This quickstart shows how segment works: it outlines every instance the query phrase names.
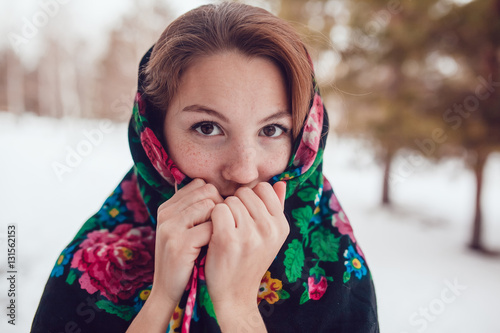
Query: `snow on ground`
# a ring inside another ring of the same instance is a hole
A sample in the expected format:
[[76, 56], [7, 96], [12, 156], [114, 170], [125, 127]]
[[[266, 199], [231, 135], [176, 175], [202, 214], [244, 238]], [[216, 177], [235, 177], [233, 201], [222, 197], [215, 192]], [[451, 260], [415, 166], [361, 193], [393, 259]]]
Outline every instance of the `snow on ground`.
[[[372, 270], [377, 293], [381, 331], [389, 333], [440, 332], [466, 332], [493, 333], [500, 332], [500, 322], [496, 318], [500, 304], [500, 258], [480, 256], [467, 250], [473, 213], [474, 177], [459, 161], [451, 160], [437, 166], [424, 161], [401, 157], [395, 164], [394, 171], [405, 176], [393, 188], [394, 209], [380, 208], [381, 168], [374, 163], [371, 153], [360, 141], [335, 138], [332, 134], [325, 155], [324, 169], [349, 217]], [[35, 311], [46, 280], [59, 253], [72, 238], [83, 222], [94, 213], [132, 165], [127, 138], [127, 124], [113, 124], [104, 121], [56, 120], [27, 115], [19, 117], [0, 112], [0, 236], [2, 252], [0, 256], [0, 305], [3, 310], [0, 319], [0, 332], [28, 332]], [[492, 248], [500, 249], [500, 208], [497, 204], [500, 196], [500, 155], [493, 155], [487, 164], [483, 203], [486, 244]], [[8, 289], [6, 268], [7, 256], [6, 252], [7, 225], [15, 223], [17, 244], [16, 327], [7, 323]], [[58, 176], [53, 166], [67, 164], [69, 158], [71, 171]], [[87, 154], [79, 160], [70, 152], [79, 150]]]

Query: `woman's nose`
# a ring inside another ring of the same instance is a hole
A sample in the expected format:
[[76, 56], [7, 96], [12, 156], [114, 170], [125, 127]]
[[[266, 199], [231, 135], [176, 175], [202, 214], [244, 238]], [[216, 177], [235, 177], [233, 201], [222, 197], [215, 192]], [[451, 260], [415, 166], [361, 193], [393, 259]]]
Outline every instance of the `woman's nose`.
[[258, 170], [258, 161], [259, 157], [257, 153], [257, 149], [249, 143], [245, 143], [241, 142], [232, 146], [227, 152], [228, 155], [224, 167], [222, 171], [222, 175], [226, 180], [237, 183], [240, 185], [247, 185], [251, 186], [254, 181], [258, 180], [259, 173]]

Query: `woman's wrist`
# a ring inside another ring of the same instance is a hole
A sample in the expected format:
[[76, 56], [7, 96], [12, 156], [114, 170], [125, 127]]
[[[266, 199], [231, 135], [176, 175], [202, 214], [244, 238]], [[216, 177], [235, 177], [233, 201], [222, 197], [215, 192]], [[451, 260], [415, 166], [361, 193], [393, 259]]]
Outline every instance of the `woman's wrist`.
[[214, 308], [218, 323], [223, 333], [226, 332], [266, 332], [265, 325], [255, 299], [255, 301], [249, 303], [221, 302], [214, 304]]
[[175, 308], [178, 305], [166, 297], [162, 297], [152, 291], [142, 308], [127, 330], [127, 333], [142, 332], [146, 331], [149, 332], [153, 332], [164, 333], [174, 312]]

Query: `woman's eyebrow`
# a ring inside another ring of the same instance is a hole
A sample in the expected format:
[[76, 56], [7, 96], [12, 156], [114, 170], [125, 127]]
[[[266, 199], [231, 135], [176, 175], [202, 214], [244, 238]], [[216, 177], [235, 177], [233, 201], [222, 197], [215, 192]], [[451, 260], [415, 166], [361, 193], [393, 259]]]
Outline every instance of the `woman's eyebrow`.
[[[206, 106], [198, 104], [187, 106], [182, 109], [182, 111], [202, 113], [208, 114], [214, 116], [227, 123], [230, 123], [229, 119], [222, 114]], [[267, 123], [268, 122], [285, 118], [291, 118], [291, 113], [287, 110], [281, 110], [259, 121], [259, 124]]]
[[205, 113], [216, 117], [225, 122], [229, 122], [229, 119], [220, 113], [206, 106], [197, 104], [187, 106], [182, 109], [182, 111], [194, 112], [201, 113]]
[[289, 111], [287, 110], [281, 110], [267, 117], [260, 121], [259, 120], [259, 124], [261, 124], [266, 123], [271, 121], [280, 120], [284, 118], [289, 118], [291, 119], [292, 117]]

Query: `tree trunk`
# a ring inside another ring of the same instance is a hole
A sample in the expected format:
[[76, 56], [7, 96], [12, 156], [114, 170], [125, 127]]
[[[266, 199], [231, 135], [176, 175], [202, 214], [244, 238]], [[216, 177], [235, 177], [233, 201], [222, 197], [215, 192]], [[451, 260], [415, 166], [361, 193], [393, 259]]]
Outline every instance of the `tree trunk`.
[[387, 206], [391, 204], [390, 195], [390, 186], [389, 181], [390, 177], [391, 165], [394, 153], [389, 149], [387, 149], [387, 150], [384, 157], [384, 170], [383, 179], [382, 200], [382, 205]]
[[481, 196], [483, 180], [483, 176], [484, 168], [487, 158], [488, 154], [479, 150], [477, 153], [477, 159], [476, 163], [474, 167], [474, 171], [476, 179], [476, 186], [475, 209], [475, 213], [473, 223], [472, 234], [472, 238], [469, 247], [474, 250], [484, 251], [485, 249], [482, 243], [482, 219], [481, 200]]

